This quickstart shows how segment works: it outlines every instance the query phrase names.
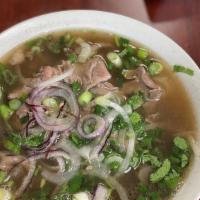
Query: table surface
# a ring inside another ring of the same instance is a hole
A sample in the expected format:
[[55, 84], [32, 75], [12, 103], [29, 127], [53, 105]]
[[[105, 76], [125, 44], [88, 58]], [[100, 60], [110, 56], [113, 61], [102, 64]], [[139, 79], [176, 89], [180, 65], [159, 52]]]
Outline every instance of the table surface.
[[28, 18], [50, 12], [63, 10], [74, 9], [93, 9], [98, 10], [109, 11], [125, 15], [142, 21], [156, 28], [164, 33], [170, 37], [174, 40], [187, 51], [200, 67], [200, 50], [197, 49], [200, 48], [200, 0], [0, 0], [0, 32], [13, 25]]

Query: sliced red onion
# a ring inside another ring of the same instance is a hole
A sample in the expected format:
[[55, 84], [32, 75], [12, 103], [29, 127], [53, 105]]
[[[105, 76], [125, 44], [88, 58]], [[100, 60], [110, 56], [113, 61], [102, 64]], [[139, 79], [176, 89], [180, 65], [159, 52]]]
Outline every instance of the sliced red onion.
[[75, 97], [72, 91], [68, 85], [60, 82], [57, 83], [51, 86], [44, 88], [36, 88], [32, 93], [30, 99], [30, 104], [37, 105], [41, 105], [44, 98], [51, 97], [60, 97], [65, 100], [70, 109], [71, 115], [70, 113], [67, 117], [59, 118], [48, 116], [45, 113], [45, 112], [42, 107], [38, 106], [31, 107], [35, 118], [38, 124], [46, 130], [53, 131], [69, 131], [74, 128], [77, 122], [79, 115], [79, 108]]
[[[103, 134], [105, 131], [106, 124], [104, 119], [94, 114], [89, 114], [84, 116], [80, 119], [80, 120], [77, 127], [78, 132], [81, 137], [89, 139], [95, 138]], [[91, 123], [89, 122], [94, 123], [95, 123], [95, 129], [94, 131], [90, 133], [86, 133], [86, 130], [85, 132], [84, 127], [86, 123]]]
[[90, 159], [93, 160], [98, 158], [100, 152], [101, 152], [105, 145], [111, 133], [112, 125], [113, 124], [110, 124], [102, 138], [101, 138], [99, 143], [97, 143], [99, 144], [95, 146], [90, 153]]
[[108, 200], [110, 195], [110, 193], [109, 189], [102, 184], [98, 184], [97, 188], [95, 192], [95, 194], [92, 200]]

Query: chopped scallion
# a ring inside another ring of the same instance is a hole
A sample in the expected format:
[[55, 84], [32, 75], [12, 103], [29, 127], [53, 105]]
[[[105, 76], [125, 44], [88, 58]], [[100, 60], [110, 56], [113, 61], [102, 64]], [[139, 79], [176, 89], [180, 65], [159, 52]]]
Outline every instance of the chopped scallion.
[[0, 115], [4, 120], [8, 120], [10, 116], [11, 116], [13, 112], [7, 105], [3, 104], [1, 104], [0, 107]]
[[113, 52], [111, 52], [107, 54], [107, 56], [108, 60], [116, 67], [119, 68], [122, 66], [122, 61], [120, 57], [117, 53]]
[[163, 68], [163, 65], [161, 63], [157, 62], [152, 62], [149, 66], [148, 70], [150, 74], [150, 75], [155, 76], [153, 75], [157, 75], [162, 72]]
[[176, 72], [181, 72], [189, 75], [192, 76], [194, 75], [194, 71], [192, 69], [184, 67], [185, 66], [178, 65], [174, 65], [173, 67], [173, 71]]
[[142, 60], [145, 59], [149, 56], [149, 54], [148, 50], [143, 48], [139, 48], [137, 52], [137, 57]]
[[10, 109], [15, 110], [15, 111], [18, 110], [21, 105], [21, 101], [18, 99], [13, 99], [9, 101], [9, 105]]
[[92, 100], [93, 96], [93, 94], [91, 92], [87, 91], [83, 92], [79, 97], [78, 100], [79, 104], [83, 106], [87, 104]]

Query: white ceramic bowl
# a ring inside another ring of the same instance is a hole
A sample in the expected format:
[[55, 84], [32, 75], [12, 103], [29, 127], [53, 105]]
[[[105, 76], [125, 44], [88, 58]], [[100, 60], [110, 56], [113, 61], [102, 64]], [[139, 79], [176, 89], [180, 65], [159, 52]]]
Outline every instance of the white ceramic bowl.
[[197, 200], [200, 193], [200, 157], [198, 152], [200, 152], [200, 131], [200, 91], [199, 93], [200, 85], [200, 71], [198, 67], [186, 52], [179, 46], [169, 38], [160, 32], [141, 22], [121, 15], [98, 11], [78, 10], [71, 11], [65, 11], [52, 13], [33, 18], [16, 25], [5, 31], [0, 34], [0, 58], [19, 44], [38, 35], [54, 31], [70, 29], [81, 29], [79, 28], [101, 30], [116, 33], [140, 43], [157, 53], [163, 59], [171, 65], [178, 64], [187, 66], [194, 70], [194, 76], [192, 77], [182, 74], [177, 75], [181, 80], [185, 86], [194, 106], [196, 116], [198, 132], [197, 142], [197, 154], [195, 157], [195, 161], [183, 186], [174, 197], [174, 200]]

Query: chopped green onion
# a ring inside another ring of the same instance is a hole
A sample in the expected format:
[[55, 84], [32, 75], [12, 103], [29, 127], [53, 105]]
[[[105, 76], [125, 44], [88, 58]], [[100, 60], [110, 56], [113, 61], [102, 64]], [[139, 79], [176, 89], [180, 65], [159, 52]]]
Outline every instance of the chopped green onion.
[[121, 47], [120, 46], [119, 38], [120, 39], [119, 37], [115, 35], [114, 38], [115, 44], [117, 47]]
[[130, 115], [130, 119], [133, 125], [137, 124], [137, 123], [141, 122], [142, 119], [140, 114], [138, 112], [134, 112]]
[[67, 192], [71, 193], [70, 194], [78, 192], [80, 190], [82, 182], [83, 182], [83, 176], [80, 174], [79, 174], [75, 176], [69, 181], [67, 189]]
[[194, 71], [192, 69], [184, 67], [185, 66], [178, 65], [174, 65], [173, 67], [173, 71], [176, 72], [181, 72], [189, 75], [192, 76], [194, 75]]
[[40, 182], [40, 187], [41, 189], [45, 186], [46, 182], [46, 179], [42, 178]]
[[15, 110], [15, 111], [18, 110], [22, 103], [21, 102], [19, 99], [13, 99], [9, 101], [9, 105], [10, 109]]
[[87, 91], [83, 92], [79, 97], [78, 100], [79, 104], [83, 106], [87, 104], [92, 100], [93, 96], [93, 94], [91, 92]]
[[72, 53], [67, 56], [67, 60], [71, 61], [71, 63], [73, 63], [77, 62], [78, 57], [77, 56], [75, 53]]
[[45, 98], [42, 102], [43, 105], [49, 107], [53, 108], [57, 108], [58, 106], [58, 105], [57, 101], [53, 98]]
[[121, 57], [128, 56], [132, 56], [134, 53], [136, 49], [137, 48], [131, 45], [128, 45], [126, 48], [121, 51], [118, 55]]
[[148, 70], [151, 76], [152, 75], [153, 76], [158, 74], [161, 73], [162, 69], [163, 71], [163, 65], [160, 63], [156, 62], [152, 62], [149, 66]]
[[115, 45], [118, 47], [127, 47], [125, 46], [129, 45], [129, 40], [125, 38], [117, 36], [114, 37]]
[[149, 54], [148, 50], [143, 48], [139, 48], [137, 52], [137, 57], [141, 59], [141, 60], [146, 59], [149, 55]]
[[126, 48], [122, 50], [118, 55], [121, 57], [122, 57], [126, 56], [128, 52]]
[[113, 52], [111, 52], [107, 54], [107, 56], [108, 60], [116, 67], [119, 68], [122, 66], [122, 61], [120, 57], [117, 53]]
[[11, 200], [12, 197], [11, 194], [8, 189], [1, 187], [0, 190], [0, 199], [3, 200]]
[[0, 107], [0, 115], [4, 120], [8, 120], [12, 114], [13, 112], [7, 105], [3, 104], [1, 104]]

